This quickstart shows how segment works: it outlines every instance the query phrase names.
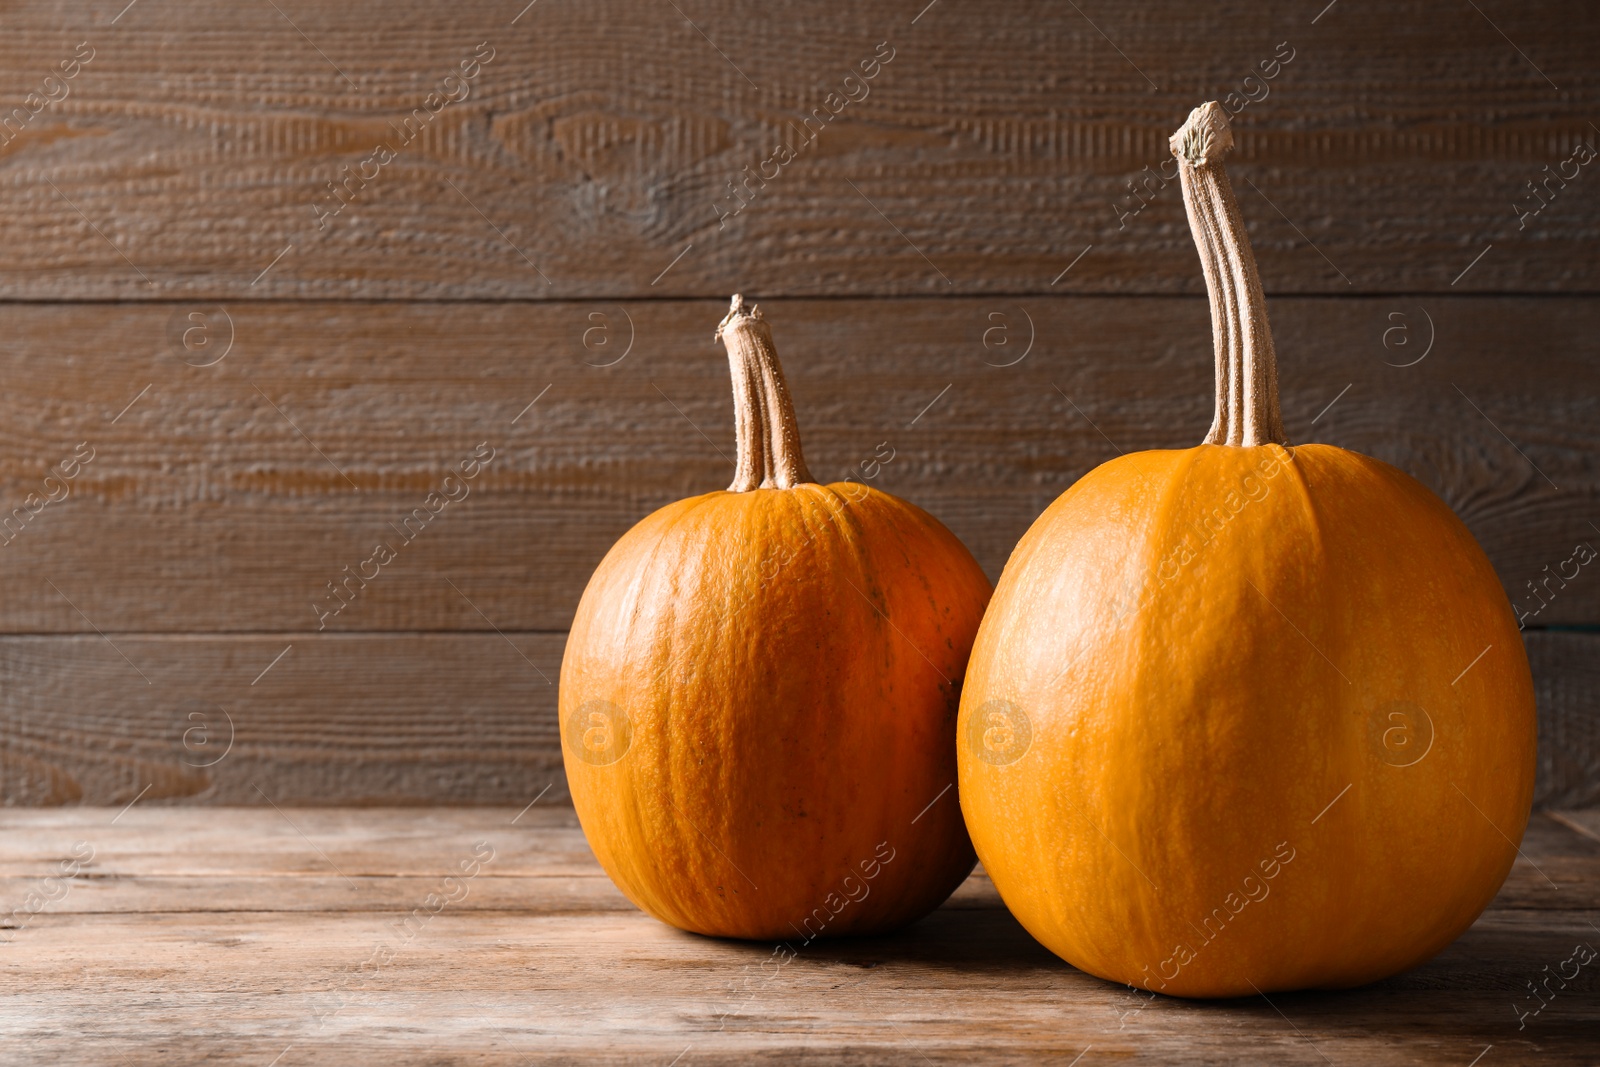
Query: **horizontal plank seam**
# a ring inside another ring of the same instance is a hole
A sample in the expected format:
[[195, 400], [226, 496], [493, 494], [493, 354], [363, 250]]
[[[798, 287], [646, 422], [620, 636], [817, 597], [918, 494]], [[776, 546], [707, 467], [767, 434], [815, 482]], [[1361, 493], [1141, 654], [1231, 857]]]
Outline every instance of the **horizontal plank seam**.
[[[499, 634], [535, 636], [566, 636], [570, 629], [537, 629], [439, 628], [435, 629], [392, 629], [308, 631], [298, 630], [213, 630], [191, 631], [137, 630], [39, 630], [17, 631], [0, 630], [0, 638], [44, 639], [53, 638], [114, 636], [118, 637], [199, 640], [223, 638], [353, 638]], [[1573, 621], [1559, 624], [1525, 626], [1522, 632], [1545, 634], [1574, 634], [1582, 636], [1600, 636], [1600, 621], [1590, 622]]]
[[[70, 884], [103, 885], [123, 885], [170, 880], [221, 880], [248, 881], [278, 879], [318, 879], [330, 882], [341, 881], [341, 875], [318, 871], [263, 871], [228, 870], [224, 871], [137, 873], [103, 873], [88, 878], [81, 874], [66, 881]], [[609, 881], [609, 877], [600, 870], [578, 873], [544, 872], [500, 872], [492, 874], [482, 870], [473, 880], [579, 879]], [[414, 872], [346, 873], [351, 879], [366, 879], [373, 882], [383, 881], [424, 880], [453, 876], [457, 873], [452, 867]], [[40, 878], [37, 873], [0, 874], [0, 881], [11, 880], [31, 881]]]
[[[695, 304], [722, 301], [726, 298], [714, 295], [688, 296], [628, 294], [526, 298], [520, 297], [391, 297], [333, 297], [293, 298], [232, 296], [209, 291], [193, 296], [140, 299], [70, 298], [45, 299], [0, 296], [0, 306], [189, 306], [223, 301], [231, 305], [292, 306], [391, 306], [396, 305], [483, 306], [589, 304]], [[894, 292], [806, 294], [755, 294], [768, 301], [867, 302], [968, 299], [1010, 299], [1044, 297], [1053, 299], [1160, 300], [1205, 301], [1206, 292], [1145, 292], [1086, 290], [1054, 290], [1044, 288], [1023, 290], [974, 290], [940, 294], [928, 292]], [[1268, 289], [1267, 297], [1335, 301], [1416, 297], [1442, 298], [1457, 301], [1477, 299], [1589, 299], [1600, 296], [1600, 289], [1512, 290], [1385, 289], [1330, 291]]]
[[[48, 913], [58, 924], [92, 916], [174, 916], [216, 914], [273, 916], [278, 915], [309, 917], [360, 914], [383, 916], [398, 916], [407, 914], [414, 909], [397, 906], [372, 908], [356, 907], [340, 909], [322, 908], [300, 909], [230, 908], [198, 909], [183, 908], [55, 911]], [[549, 909], [493, 907], [484, 908], [456, 907], [453, 912], [439, 912], [432, 916], [441, 918], [451, 914], [481, 916], [529, 916], [548, 915], [559, 916], [614, 915], [620, 912], [640, 913], [637, 908], [624, 901], [613, 907], [582, 907]], [[1003, 905], [967, 905], [961, 910], [1003, 910]], [[41, 925], [41, 915], [30, 920], [29, 926]]]
[[38, 639], [113, 636], [117, 637], [189, 640], [208, 640], [222, 638], [263, 638], [398, 637], [444, 635], [485, 635], [494, 634], [540, 636], [566, 636], [570, 631], [566, 629], [514, 629], [462, 628], [452, 629], [338, 630], [334, 631], [268, 630], [161, 631], [157, 630], [122, 630], [110, 629], [95, 631], [64, 630], [58, 631], [0, 631], [0, 638]]
[[[159, 908], [147, 910], [139, 908], [56, 911], [48, 914], [57, 919], [69, 921], [86, 916], [138, 916], [223, 914], [252, 915], [336, 916], [353, 914], [400, 915], [410, 910], [402, 906], [385, 906], [368, 907], [356, 906], [345, 908]], [[623, 912], [642, 913], [624, 900], [611, 907], [584, 906], [568, 908], [551, 908], [495, 906], [481, 907], [457, 906], [455, 914], [515, 916], [548, 915], [571, 916], [596, 915], [613, 915]], [[1496, 905], [1484, 910], [1479, 920], [1504, 915], [1533, 914], [1582, 924], [1594, 909], [1581, 907], [1555, 908], [1520, 905]], [[951, 910], [1003, 912], [1007, 910], [1003, 902], [973, 901], [954, 901], [943, 906]], [[32, 924], [37, 925], [41, 919], [35, 917]]]
[[[265, 882], [275, 879], [308, 879], [314, 877], [332, 884], [342, 881], [341, 877], [333, 873], [301, 872], [293, 874], [282, 873], [195, 875], [130, 875], [104, 880], [109, 884], [114, 883], [122, 890], [137, 886], [172, 881], [223, 881], [236, 883]], [[610, 884], [610, 877], [599, 871], [582, 874], [499, 874], [492, 877], [483, 872], [473, 878], [474, 882], [494, 881], [503, 884], [519, 881], [579, 881]], [[364, 880], [373, 887], [387, 882], [400, 883], [427, 882], [457, 874], [448, 869], [411, 874], [350, 874], [350, 878]], [[274, 905], [253, 907], [214, 905], [215, 910], [255, 911], [301, 910], [293, 908], [282, 908]], [[517, 910], [530, 906], [526, 904], [502, 903], [483, 910]], [[194, 907], [185, 905], [169, 907], [162, 910], [214, 910], [212, 905], [205, 904]], [[360, 904], [336, 904], [323, 910], [343, 910], [347, 907], [366, 907]], [[391, 903], [375, 903], [371, 906], [388, 909], [401, 906], [399, 900]], [[20, 882], [38, 877], [17, 875], [10, 877]], [[106, 909], [80, 909], [85, 913], [98, 912]]]

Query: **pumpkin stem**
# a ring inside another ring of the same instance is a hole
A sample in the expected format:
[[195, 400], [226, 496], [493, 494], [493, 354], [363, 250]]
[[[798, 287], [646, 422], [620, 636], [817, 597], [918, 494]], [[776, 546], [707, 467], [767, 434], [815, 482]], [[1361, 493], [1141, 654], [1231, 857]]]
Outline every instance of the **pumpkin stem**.
[[790, 489], [800, 484], [814, 482], [805, 465], [795, 415], [768, 324], [756, 305], [747, 305], [740, 294], [733, 295], [729, 311], [719, 325], [715, 335], [727, 348], [733, 385], [737, 450], [736, 473], [728, 491], [743, 492], [758, 488]]
[[1226, 113], [1214, 100], [1194, 109], [1168, 143], [1178, 163], [1185, 206], [1206, 281], [1210, 305], [1215, 355], [1215, 416], [1204, 443], [1251, 447], [1269, 443], [1288, 444], [1279, 406], [1275, 352], [1255, 258], [1221, 159], [1234, 145]]

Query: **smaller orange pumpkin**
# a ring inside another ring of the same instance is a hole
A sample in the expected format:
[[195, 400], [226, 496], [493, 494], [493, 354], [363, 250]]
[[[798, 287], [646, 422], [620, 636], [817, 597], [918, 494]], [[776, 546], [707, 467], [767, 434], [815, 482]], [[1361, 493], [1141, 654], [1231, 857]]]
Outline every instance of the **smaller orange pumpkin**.
[[991, 587], [968, 551], [943, 525], [919, 508], [862, 484], [816, 485], [806, 470], [789, 397], [766, 320], [737, 295], [718, 332], [728, 351], [734, 386], [738, 465], [731, 488], [676, 502], [643, 519], [610, 550], [589, 582], [575, 616], [562, 665], [559, 702], [565, 766], [574, 804], [596, 858], [629, 900], [666, 923], [705, 934], [772, 940], [873, 933], [907, 924], [939, 905], [975, 863], [955, 796], [955, 725], [962, 674]]

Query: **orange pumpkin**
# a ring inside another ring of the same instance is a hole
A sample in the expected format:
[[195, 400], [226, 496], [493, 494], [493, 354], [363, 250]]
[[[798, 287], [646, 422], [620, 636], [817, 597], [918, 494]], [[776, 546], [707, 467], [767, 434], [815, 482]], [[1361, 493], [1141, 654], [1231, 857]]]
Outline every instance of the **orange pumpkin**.
[[574, 619], [562, 665], [559, 700], [566, 774], [583, 830], [599, 862], [630, 901], [664, 922], [706, 935], [788, 940], [885, 931], [915, 920], [944, 901], [975, 863], [955, 795], [955, 726], [961, 678], [991, 586], [968, 551], [942, 524], [916, 506], [858, 483], [816, 484], [806, 472], [791, 405], [766, 320], [737, 295], [717, 334], [726, 344], [733, 375], [738, 455], [731, 488], [672, 503], [642, 520], [609, 551], [588, 584]]
[[1171, 141], [1211, 300], [1217, 367], [1217, 419], [1199, 448], [1129, 454], [1094, 469], [1053, 503], [1024, 536], [1006, 566], [974, 647], [961, 707], [960, 787], [963, 810], [979, 857], [1011, 911], [1039, 941], [1081, 970], [1151, 991], [1204, 998], [1364, 984], [1424, 962], [1468, 928], [1502, 885], [1529, 815], [1535, 767], [1535, 713], [1531, 679], [1517, 624], [1494, 570], [1461, 521], [1421, 484], [1384, 462], [1327, 445], [1288, 446], [1278, 409], [1275, 357], [1253, 256], [1220, 160], [1232, 142], [1224, 114], [1213, 102], [1197, 109]]

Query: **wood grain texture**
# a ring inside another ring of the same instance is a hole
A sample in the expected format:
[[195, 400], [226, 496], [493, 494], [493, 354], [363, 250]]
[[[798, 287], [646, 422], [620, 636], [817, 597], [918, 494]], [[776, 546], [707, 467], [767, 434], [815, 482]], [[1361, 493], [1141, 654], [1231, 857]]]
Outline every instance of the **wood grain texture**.
[[[569, 803], [562, 767], [555, 686], [565, 635], [490, 632], [449, 634], [143, 635], [96, 635], [0, 637], [0, 805], [167, 804], [298, 806], [322, 804], [379, 805]], [[1600, 635], [1530, 631], [1525, 635], [1539, 700], [1540, 740], [1536, 805], [1556, 807], [1600, 803], [1600, 702], [1593, 672], [1600, 659]], [[230, 855], [226, 841], [204, 846]]]
[[[1164, 140], [1202, 99], [1268, 95], [1239, 112], [1237, 180], [1269, 292], [1596, 290], [1599, 181], [1582, 169], [1530, 220], [1514, 205], [1581, 143], [1596, 144], [1590, 107], [1600, 81], [1591, 57], [1600, 19], [1593, 6], [1570, 2], [1479, 11], [1434, 0], [1347, 0], [1319, 17], [1304, 4], [1151, 4], [861, 5], [600, 2], [581, 5], [462, 2], [443, 20], [422, 3], [141, 4], [119, 15], [103, 4], [30, 2], [9, 6], [0, 56], [0, 118], [24, 110], [0, 139], [0, 180], [10, 207], [0, 219], [0, 296], [43, 299], [196, 297], [513, 298], [724, 294], [735, 286], [788, 295], [887, 293], [1199, 292], [1200, 278], [1174, 185], [1129, 186], [1168, 158]], [[428, 96], [482, 44], [493, 51], [464, 98], [428, 114]], [[93, 54], [69, 82], [43, 81], [83, 45]], [[893, 56], [861, 90], [843, 80], [876, 54]], [[728, 189], [751, 173], [747, 208]], [[773, 154], [783, 144], [803, 149], [781, 166]], [[362, 168], [382, 143], [397, 156]]]
[[1541, 805], [1558, 808], [1574, 808], [1600, 805], [1600, 633], [1545, 632], [1525, 635], [1539, 710], [1539, 764], [1536, 787]]
[[[1503, 1063], [1589, 1064], [1600, 1008], [1589, 967], [1519, 1029], [1516, 1008], [1532, 1004], [1525, 985], [1597, 939], [1590, 922], [1600, 870], [1600, 845], [1553, 820], [1536, 817], [1502, 894], [1470, 931], [1428, 965], [1361, 990], [1206, 1003], [1145, 996], [1080, 974], [1042, 949], [1016, 924], [980, 873], [951, 905], [894, 937], [815, 943], [777, 970], [771, 947], [683, 935], [618, 902], [564, 813], [498, 808], [446, 812], [298, 810], [294, 827], [273, 811], [175, 811], [136, 807], [118, 816], [116, 809], [0, 812], [0, 892], [31, 887], [58, 900], [19, 918], [9, 895], [0, 954], [13, 990], [0, 1003], [0, 1029], [8, 1055], [30, 1063], [169, 1063], [174, 1050], [213, 1062], [464, 1064], [695, 1062], [793, 1062], [1066, 1063], [1079, 1053], [1133, 1063], [1468, 1063], [1488, 1045]], [[39, 864], [70, 854], [94, 848], [78, 876], [48, 886]], [[576, 910], [569, 884], [580, 869], [594, 885], [594, 908]], [[476, 856], [487, 856], [472, 878], [443, 881]]]
[[[666, 301], [625, 304], [255, 304], [207, 314], [188, 305], [0, 305], [0, 515], [15, 515], [83, 441], [95, 450], [61, 500], [12, 525], [0, 555], [0, 632], [251, 632], [566, 629], [586, 580], [607, 548], [641, 517], [675, 499], [724, 487], [731, 475], [732, 407], [725, 359], [710, 338], [723, 303]], [[1205, 302], [1197, 298], [1061, 298], [763, 302], [789, 377], [811, 470], [821, 480], [860, 477], [929, 509], [967, 543], [992, 578], [1033, 519], [1079, 476], [1122, 451], [1193, 446], [1209, 424], [1211, 357]], [[1600, 300], [1586, 298], [1287, 300], [1272, 301], [1289, 435], [1372, 453], [1409, 471], [1450, 503], [1476, 534], [1533, 627], [1600, 621], [1600, 571], [1532, 591], [1586, 539], [1600, 544], [1599, 367], [1588, 355], [1600, 330]], [[418, 528], [406, 522], [482, 442], [495, 452], [469, 492]], [[335, 616], [331, 585], [360, 570], [381, 541], [398, 555]], [[189, 366], [223, 350], [180, 343], [191, 327], [229, 353], [212, 367]]]
[[0, 804], [203, 802], [261, 805], [499, 802], [525, 805], [544, 792], [546, 802], [565, 802], [555, 695], [563, 635], [475, 634], [382, 635], [26, 637], [0, 637], [0, 685], [5, 711], [0, 721]]
[[[520, 803], [546, 785], [562, 798], [551, 679], [581, 587], [610, 543], [657, 506], [727, 484], [732, 435], [727, 370], [709, 335], [731, 291], [754, 294], [773, 318], [814, 472], [830, 481], [853, 473], [930, 509], [968, 543], [992, 578], [1033, 518], [1081, 474], [1123, 450], [1189, 446], [1206, 428], [1211, 360], [1201, 277], [1174, 183], [1159, 177], [1167, 136], [1198, 101], [1264, 95], [1237, 114], [1234, 178], [1272, 302], [1290, 437], [1349, 446], [1399, 464], [1444, 497], [1480, 538], [1527, 623], [1541, 711], [1541, 802], [1600, 802], [1594, 635], [1543, 630], [1600, 623], [1600, 578], [1552, 578], [1581, 541], [1600, 540], [1600, 373], [1591, 357], [1600, 320], [1600, 179], [1572, 153], [1595, 144], [1600, 9], [1569, 2], [1506, 9], [1418, 0], [1316, 4], [965, 4], [501, 3], [383, 3], [24, 2], [7, 6], [0, 52], [0, 511], [0, 801], [12, 803], [178, 803]], [[461, 500], [426, 510], [482, 442], [495, 456]], [[213, 768], [209, 760], [221, 708], [236, 716], [237, 746]], [[376, 578], [335, 589], [383, 542], [397, 551]]]

